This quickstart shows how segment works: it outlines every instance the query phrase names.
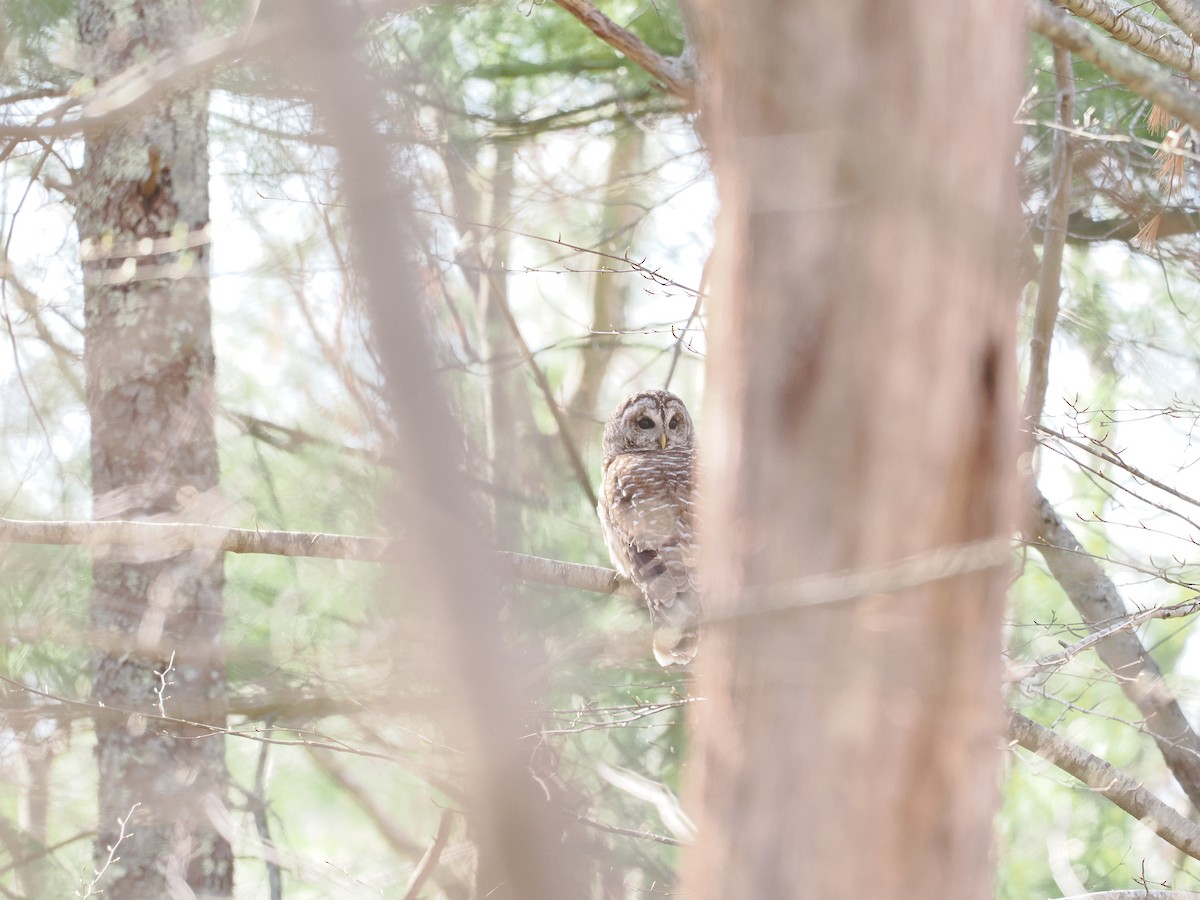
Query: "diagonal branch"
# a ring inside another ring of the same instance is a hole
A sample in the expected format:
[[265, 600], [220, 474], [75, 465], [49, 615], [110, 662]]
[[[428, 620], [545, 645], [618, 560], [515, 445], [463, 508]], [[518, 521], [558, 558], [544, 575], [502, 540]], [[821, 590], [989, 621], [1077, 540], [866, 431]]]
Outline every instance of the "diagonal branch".
[[1050, 5], [1046, 0], [1025, 0], [1027, 21], [1032, 30], [1069, 49], [1080, 58], [1091, 63], [1126, 86], [1129, 90], [1155, 103], [1179, 120], [1200, 129], [1200, 97], [1190, 92], [1177, 78], [1122, 44], [1105, 39], [1095, 34], [1086, 26]]
[[449, 809], [444, 809], [441, 815], [438, 828], [434, 839], [417, 864], [407, 888], [403, 896], [403, 900], [417, 900], [421, 889], [436, 867], [441, 855], [449, 840], [451, 826], [454, 813]]
[[1194, 0], [1152, 0], [1189, 38], [1194, 40], [1200, 36], [1200, 8]]
[[[1200, 806], [1200, 739], [1187, 721], [1176, 699], [1167, 687], [1157, 665], [1136, 635], [1127, 631], [1116, 631], [1098, 643], [1096, 649], [1102, 661], [1115, 674], [1122, 689], [1144, 718], [1143, 728], [1155, 741], [1168, 767], [1192, 802]], [[1036, 494], [1037, 518], [1028, 537], [1038, 549], [1050, 570], [1072, 603], [1092, 628], [1097, 629], [1127, 615], [1126, 607], [1115, 585], [1103, 572], [1095, 560], [1087, 554], [1040, 491]]]
[[1118, 0], [1065, 0], [1064, 5], [1069, 10], [1108, 31], [1113, 37], [1143, 54], [1190, 77], [1200, 76], [1200, 56], [1189, 39], [1174, 27]]
[[1006, 732], [1009, 740], [1042, 757], [1073, 776], [1135, 818], [1161, 838], [1192, 858], [1200, 859], [1200, 827], [1186, 818], [1148, 791], [1138, 782], [1110, 764], [1045, 727], [1014, 711], [1010, 714]]
[[1022, 670], [1019, 675], [1022, 679], [1032, 673], [1057, 667], [1119, 632], [1132, 632], [1146, 622], [1155, 619], [1164, 620], [1192, 616], [1200, 611], [1200, 595], [1174, 605], [1148, 608], [1137, 611], [1099, 628], [1086, 637], [1056, 653], [1045, 656]]
[[694, 98], [695, 84], [685, 73], [680, 59], [666, 57], [660, 54], [636, 35], [618, 25], [604, 14], [589, 0], [554, 0], [558, 5], [578, 19], [599, 38], [661, 82], [669, 92], [690, 103]]

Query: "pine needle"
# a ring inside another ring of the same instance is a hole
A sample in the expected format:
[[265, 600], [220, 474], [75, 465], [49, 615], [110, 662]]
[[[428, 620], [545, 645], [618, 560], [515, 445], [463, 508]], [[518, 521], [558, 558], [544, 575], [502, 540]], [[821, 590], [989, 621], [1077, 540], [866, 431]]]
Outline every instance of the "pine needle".
[[1182, 145], [1184, 134], [1183, 130], [1170, 130], [1154, 154], [1162, 163], [1156, 175], [1158, 180], [1168, 192], [1172, 191], [1176, 185], [1181, 182], [1185, 171], [1184, 158], [1177, 152]]
[[1151, 134], [1160, 135], [1165, 133], [1176, 124], [1173, 118], [1167, 111], [1157, 104], [1153, 104], [1147, 118], [1147, 129]]
[[1139, 231], [1136, 236], [1132, 239], [1131, 244], [1147, 252], [1153, 249], [1156, 243], [1159, 227], [1162, 217], [1162, 213], [1160, 212], [1150, 219]]

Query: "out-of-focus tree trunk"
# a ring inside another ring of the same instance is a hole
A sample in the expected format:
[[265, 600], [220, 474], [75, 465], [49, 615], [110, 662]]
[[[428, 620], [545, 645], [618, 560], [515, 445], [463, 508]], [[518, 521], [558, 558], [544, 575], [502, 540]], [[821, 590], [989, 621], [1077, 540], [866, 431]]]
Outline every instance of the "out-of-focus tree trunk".
[[[205, 503], [188, 503], [217, 485], [219, 474], [213, 414], [215, 362], [211, 336], [207, 247], [195, 238], [208, 224], [207, 91], [194, 86], [135, 112], [106, 131], [88, 135], [77, 216], [83, 253], [87, 394], [91, 423], [92, 480], [97, 518], [135, 518], [166, 514], [185, 519]], [[222, 737], [142, 717], [156, 713], [223, 726], [225, 687], [222, 644], [223, 561], [219, 555], [195, 551], [162, 559], [150, 551], [142, 558], [97, 559], [93, 567], [92, 623], [99, 643], [93, 692], [95, 701], [120, 712], [96, 716], [99, 805], [95, 855], [102, 867], [121, 831], [117, 823], [135, 809], [113, 861], [101, 875], [95, 889], [121, 899], [230, 896], [233, 862], [229, 844], [211, 825], [210, 814], [225, 803], [227, 780]], [[188, 0], [81, 0], [78, 9], [80, 37], [97, 84], [140, 62], [178, 49], [198, 36], [202, 27], [199, 4]]]
[[411, 198], [392, 176], [392, 162], [376, 128], [376, 85], [356, 53], [356, 11], [320, 0], [296, 4], [301, 23], [302, 53], [288, 55], [314, 87], [319, 109], [336, 144], [351, 229], [385, 379], [384, 394], [396, 423], [395, 468], [407, 481], [404, 502], [392, 501], [392, 528], [405, 535], [396, 558], [405, 593], [444, 626], [447, 640], [436, 649], [443, 661], [436, 674], [440, 684], [453, 685], [439, 717], [469, 774], [464, 807], [484, 871], [475, 878], [479, 896], [495, 900], [543, 900], [584, 896], [578, 887], [589, 875], [574, 849], [563, 844], [560, 817], [529, 772], [530, 746], [520, 738], [528, 732], [518, 670], [501, 637], [495, 562], [484, 550], [477, 509], [463, 488], [460, 436], [442, 394], [420, 322], [421, 293], [414, 264], [417, 234], [411, 218]]
[[[597, 426], [597, 405], [612, 356], [622, 336], [617, 333], [624, 327], [628, 281], [626, 276], [598, 271], [593, 277], [591, 326], [593, 333], [591, 341], [581, 348], [582, 369], [579, 380], [568, 406], [575, 444], [582, 447], [589, 441], [598, 441], [602, 429]], [[640, 127], [620, 128], [613, 136], [605, 210], [601, 220], [602, 249], [615, 255], [621, 254], [630, 244], [630, 231], [642, 210], [638, 206], [638, 188], [633, 176], [642, 157], [644, 137]], [[607, 267], [611, 261], [601, 260], [599, 268]]]
[[720, 189], [704, 446], [707, 494], [704, 514], [711, 613], [732, 618], [708, 626], [696, 695], [708, 698], [697, 725], [692, 801], [702, 836], [686, 861], [685, 888], [693, 898], [990, 897], [989, 848], [997, 779], [1003, 571], [994, 570], [892, 591], [885, 580], [855, 599], [765, 616], [743, 616], [762, 588], [817, 574], [887, 565], [911, 555], [1008, 533], [1015, 472], [1014, 286], [1006, 275], [1014, 248], [1015, 193], [1010, 185], [1021, 57], [1020, 13], [1008, 4], [920, 0], [914, 3], [694, 0], [694, 21], [707, 78], [704, 118]]
[[[480, 239], [491, 250], [480, 255], [484, 270], [480, 276], [478, 294], [484, 357], [492, 362], [487, 383], [486, 406], [489, 460], [492, 483], [498, 489], [495, 501], [494, 535], [497, 547], [525, 549], [519, 538], [522, 531], [520, 509], [505, 493], [524, 490], [523, 462], [529, 455], [526, 451], [532, 429], [529, 421], [526, 383], [527, 375], [517, 364], [519, 357], [504, 311], [509, 302], [506, 266], [509, 262], [510, 234], [514, 180], [515, 146], [513, 140], [501, 140], [495, 144], [495, 164], [492, 182], [490, 222], [498, 228]], [[524, 434], [518, 433], [518, 424], [531, 428]], [[507, 358], [513, 360], [509, 365], [502, 362]]]

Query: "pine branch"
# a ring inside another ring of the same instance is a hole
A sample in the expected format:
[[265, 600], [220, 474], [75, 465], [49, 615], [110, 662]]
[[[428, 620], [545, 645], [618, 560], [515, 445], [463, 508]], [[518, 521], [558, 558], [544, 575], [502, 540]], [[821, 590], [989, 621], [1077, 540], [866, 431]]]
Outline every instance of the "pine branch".
[[589, 0], [555, 0], [556, 4], [577, 18], [598, 37], [662, 83], [669, 92], [689, 102], [693, 100], [695, 87], [693, 82], [684, 72], [679, 59], [665, 57], [657, 52], [636, 35], [618, 25], [606, 16]]
[[1045, 727], [1016, 712], [1011, 710], [1006, 731], [1009, 740], [1042, 757], [1076, 778], [1138, 820], [1161, 838], [1189, 856], [1200, 860], [1200, 826], [1190, 821], [1147, 790], [1138, 782], [1107, 762]]
[[1200, 128], [1200, 97], [1192, 93], [1170, 73], [1144, 58], [1123, 44], [1100, 38], [1084, 25], [1053, 7], [1045, 0], [1025, 0], [1027, 20], [1032, 30], [1069, 49], [1080, 58], [1093, 64], [1140, 96], [1157, 104], [1176, 118], [1196, 128]]
[[1200, 8], [1194, 0], [1154, 0], [1155, 5], [1165, 12], [1170, 19], [1190, 38], [1195, 39], [1200, 35]]
[[1064, 6], [1077, 15], [1101, 27], [1115, 38], [1139, 52], [1190, 77], [1200, 76], [1200, 56], [1187, 36], [1174, 27], [1118, 0], [1064, 0]]

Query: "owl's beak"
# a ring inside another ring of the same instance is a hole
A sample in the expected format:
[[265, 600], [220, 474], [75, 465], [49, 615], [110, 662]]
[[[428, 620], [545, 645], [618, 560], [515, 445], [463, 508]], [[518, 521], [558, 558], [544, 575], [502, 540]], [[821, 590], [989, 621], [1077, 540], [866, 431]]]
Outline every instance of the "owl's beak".
[[660, 435], [659, 441], [661, 449], [665, 450], [667, 446], [667, 436], [665, 432]]

